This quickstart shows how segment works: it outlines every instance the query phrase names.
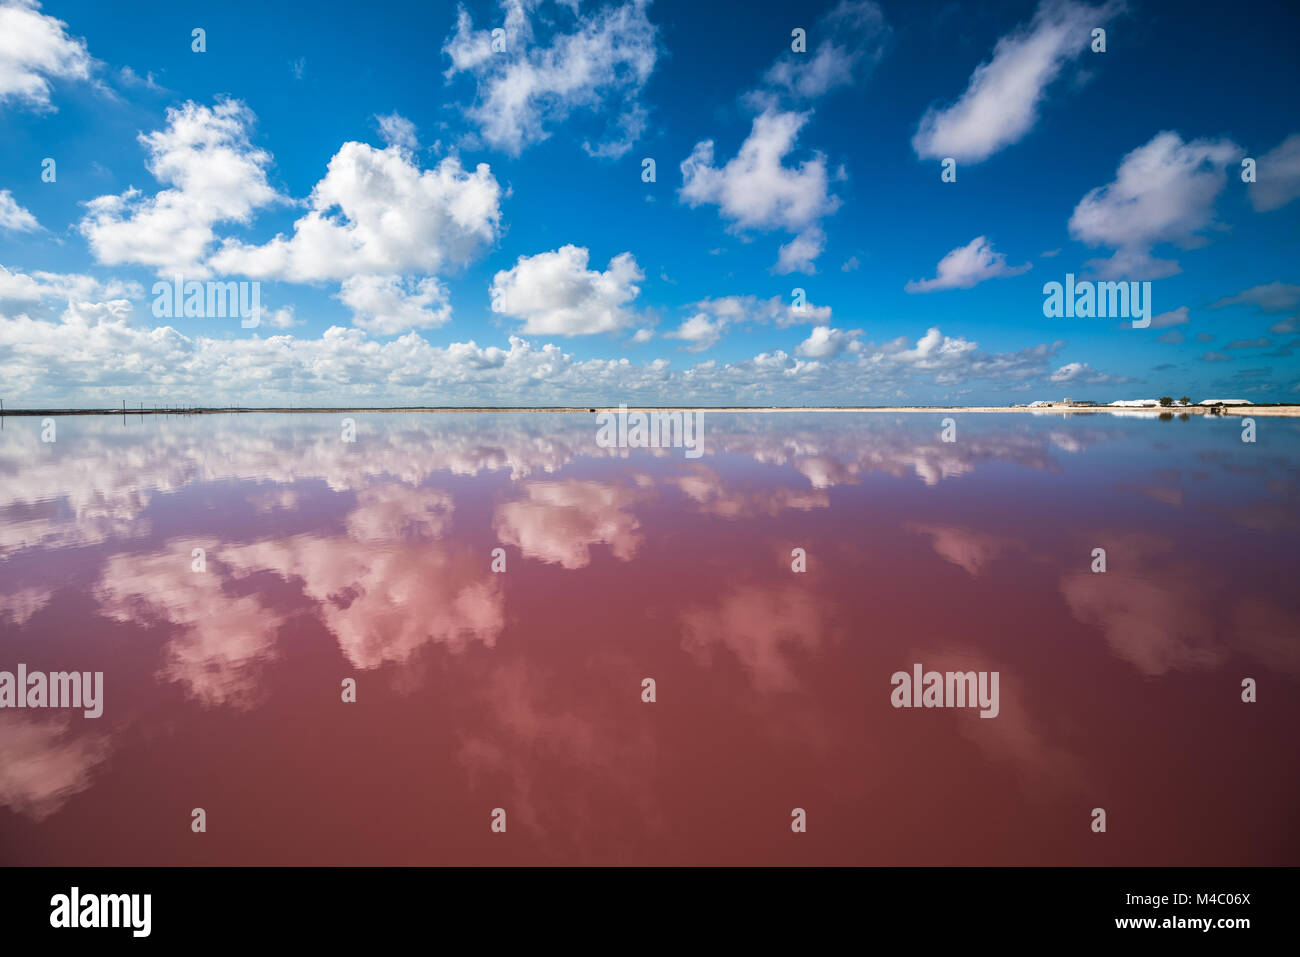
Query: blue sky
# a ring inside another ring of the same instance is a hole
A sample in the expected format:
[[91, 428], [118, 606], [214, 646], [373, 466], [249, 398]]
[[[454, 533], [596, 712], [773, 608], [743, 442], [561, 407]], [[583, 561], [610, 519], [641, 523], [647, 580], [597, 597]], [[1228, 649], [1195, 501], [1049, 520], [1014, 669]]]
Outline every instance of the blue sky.
[[[1292, 5], [1263, 3], [1236, 17], [1211, 4], [1007, 2], [966, 10], [953, 3], [749, 3], [740, 18], [726, 5], [668, 2], [549, 2], [316, 5], [308, 13], [259, 2], [149, 10], [146, 6], [0, 1], [0, 131], [0, 388], [9, 406], [173, 401], [320, 404], [586, 404], [590, 403], [981, 404], [1050, 398], [1239, 397], [1268, 402], [1300, 399], [1297, 253], [1300, 248], [1300, 15]], [[1045, 318], [1043, 284], [1066, 277], [1152, 282], [1153, 324], [1142, 330], [1123, 319]], [[257, 281], [262, 312], [256, 329], [229, 318], [155, 315], [153, 283], [179, 275], [186, 281]], [[956, 159], [957, 182], [941, 182], [941, 159]], [[1106, 52], [1091, 50], [1093, 27], [1106, 29]], [[1256, 160], [1256, 182], [1242, 182], [1242, 159]], [[806, 51], [792, 51], [794, 29], [806, 30]], [[645, 159], [655, 160], [655, 182], [642, 181]]]

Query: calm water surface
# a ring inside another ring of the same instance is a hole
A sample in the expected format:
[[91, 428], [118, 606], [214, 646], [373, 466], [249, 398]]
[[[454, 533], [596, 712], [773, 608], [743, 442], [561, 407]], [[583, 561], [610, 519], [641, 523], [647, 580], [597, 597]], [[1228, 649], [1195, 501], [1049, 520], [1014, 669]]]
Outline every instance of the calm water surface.
[[[57, 442], [42, 443], [40, 419], [5, 418], [0, 436], [0, 670], [103, 671], [104, 716], [66, 710], [0, 709], [0, 864], [1036, 864], [1300, 864], [1298, 501], [1300, 422], [1257, 418], [1258, 442], [1242, 443], [1239, 420], [959, 414], [955, 443], [941, 442], [937, 414], [705, 414], [705, 454], [598, 448], [594, 415], [356, 415], [357, 442], [343, 443], [337, 414], [57, 419]], [[927, 669], [1000, 672], [1000, 711], [892, 708], [890, 676], [919, 662]], [[808, 833], [791, 833], [791, 809], [806, 809]], [[191, 832], [191, 809], [207, 811], [207, 833]], [[506, 809], [507, 833], [491, 833], [492, 809]], [[1090, 831], [1094, 807], [1107, 810], [1107, 833]], [[1258, 702], [1241, 702], [1245, 677], [1257, 681]], [[341, 701], [343, 679], [356, 679], [357, 703]], [[790, 570], [794, 548], [806, 550], [807, 573]], [[656, 702], [640, 700], [644, 677], [656, 679]], [[1107, 572], [1092, 572], [1094, 548], [1106, 549]], [[192, 572], [194, 548], [204, 548], [206, 571]]]

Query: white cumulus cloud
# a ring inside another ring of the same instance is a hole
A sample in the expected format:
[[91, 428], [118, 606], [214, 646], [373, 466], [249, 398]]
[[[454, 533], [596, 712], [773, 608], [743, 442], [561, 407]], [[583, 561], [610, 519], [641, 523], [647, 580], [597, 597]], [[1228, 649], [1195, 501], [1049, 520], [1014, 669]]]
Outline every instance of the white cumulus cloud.
[[1176, 132], [1165, 131], [1123, 157], [1113, 182], [1089, 191], [1077, 205], [1069, 221], [1070, 236], [1091, 246], [1109, 246], [1117, 250], [1109, 259], [1093, 260], [1086, 264], [1104, 277], [1131, 280], [1163, 278], [1181, 271], [1177, 261], [1154, 259], [1152, 249], [1158, 243], [1170, 243], [1187, 249], [1205, 244], [1202, 231], [1214, 224], [1214, 203], [1227, 182], [1227, 168], [1242, 158], [1241, 148], [1229, 140], [1195, 140], [1185, 143]]
[[1257, 159], [1256, 182], [1250, 185], [1249, 192], [1252, 205], [1256, 211], [1265, 212], [1280, 208], [1300, 197], [1300, 132], [1289, 135], [1281, 144]]
[[80, 274], [62, 274], [44, 271], [35, 271], [29, 274], [18, 271], [12, 271], [0, 264], [0, 303], [39, 303], [46, 300], [102, 300], [140, 298], [143, 294], [143, 289], [138, 283], [115, 280], [100, 282], [92, 277]]
[[135, 264], [157, 268], [160, 275], [180, 271], [196, 278], [207, 274], [202, 262], [215, 238], [214, 225], [225, 222], [248, 223], [253, 211], [279, 198], [265, 178], [271, 155], [251, 145], [248, 133], [255, 117], [242, 102], [226, 99], [209, 108], [190, 101], [178, 108], [168, 108], [166, 129], [139, 136], [149, 155], [147, 166], [156, 180], [169, 186], [148, 198], [135, 187], [119, 195], [100, 196], [87, 203], [88, 212], [79, 227], [99, 261], [106, 264]]
[[[817, 21], [806, 36], [812, 50], [804, 53], [786, 52], [767, 71], [763, 80], [769, 88], [803, 99], [814, 99], [837, 87], [852, 84], [856, 74], [865, 73], [879, 61], [890, 32], [880, 7], [869, 0], [842, 0], [832, 10]], [[760, 99], [766, 94], [761, 90], [757, 95]]]
[[220, 272], [301, 282], [346, 278], [355, 274], [438, 273], [446, 267], [468, 261], [480, 248], [495, 241], [499, 233], [501, 189], [486, 163], [469, 172], [456, 157], [446, 157], [433, 169], [421, 171], [411, 155], [397, 146], [382, 150], [357, 142], [345, 142], [330, 162], [325, 177], [313, 188], [308, 213], [294, 224], [292, 236], [279, 235], [264, 245], [249, 245], [229, 239], [209, 262]]
[[1104, 384], [1119, 381], [1109, 374], [1098, 371], [1085, 362], [1072, 362], [1062, 366], [1053, 372], [1050, 377], [1051, 382], [1058, 384], [1074, 383], [1079, 384]]
[[925, 113], [911, 144], [920, 158], [953, 157], [960, 162], [977, 163], [1023, 138], [1035, 125], [1046, 89], [1060, 74], [1066, 65], [1089, 48], [1092, 28], [1102, 27], [1123, 8], [1121, 3], [1112, 1], [1096, 8], [1068, 0], [1043, 0], [1031, 21], [998, 40], [991, 59], [977, 66], [964, 93], [953, 103], [943, 108], [931, 106]]
[[678, 330], [664, 334], [669, 338], [681, 339], [689, 343], [684, 348], [689, 352], [702, 352], [716, 344], [720, 339], [727, 325], [725, 320], [712, 318], [703, 313], [698, 313], [683, 321]]
[[10, 102], [36, 110], [51, 110], [51, 79], [88, 80], [93, 63], [84, 40], [68, 36], [66, 23], [40, 12], [40, 4], [34, 0], [10, 0], [0, 5], [0, 105]]
[[821, 218], [837, 211], [841, 200], [829, 193], [826, 157], [819, 152], [793, 166], [784, 165], [787, 157], [794, 150], [799, 132], [812, 114], [767, 109], [754, 119], [751, 131], [735, 156], [720, 167], [715, 166], [715, 148], [712, 139], [697, 143], [690, 156], [679, 165], [684, 179], [678, 195], [691, 206], [717, 205], [722, 216], [731, 221], [730, 232], [742, 233], [748, 230], [783, 230], [797, 235], [795, 241], [783, 248], [777, 271], [810, 271], [824, 239], [818, 224]]
[[477, 100], [463, 111], [489, 146], [514, 156], [551, 135], [552, 128], [580, 109], [598, 114], [614, 103], [621, 110], [610, 141], [587, 149], [596, 155], [617, 157], [628, 151], [645, 127], [645, 114], [637, 99], [654, 68], [658, 56], [657, 29], [647, 18], [648, 0], [626, 0], [583, 14], [576, 3], [559, 3], [545, 22], [569, 21], [567, 31], [556, 28], [545, 44], [537, 39], [544, 23], [535, 24], [530, 16], [540, 4], [537, 0], [502, 0], [502, 50], [494, 51], [491, 28], [475, 30], [470, 13], [460, 7], [455, 31], [442, 47], [451, 60], [448, 80], [463, 72], [475, 77]]
[[1151, 320], [1150, 328], [1165, 328], [1190, 323], [1189, 310], [1187, 306], [1180, 306], [1175, 309], [1154, 316]]
[[494, 312], [524, 320], [523, 333], [573, 336], [614, 331], [634, 324], [639, 316], [629, 307], [640, 291], [639, 282], [645, 278], [633, 255], [627, 251], [612, 258], [604, 271], [588, 269], [589, 250], [569, 244], [552, 251], [519, 258], [515, 266], [495, 274], [491, 288], [491, 307]]
[[777, 296], [764, 300], [752, 295], [709, 298], [693, 303], [690, 308], [697, 313], [703, 313], [725, 324], [753, 323], [758, 324], [773, 324], [780, 328], [809, 324], [828, 324], [831, 317], [831, 306], [819, 306], [805, 300], [801, 306]]
[[859, 330], [846, 331], [823, 326], [816, 326], [808, 337], [795, 348], [796, 355], [809, 359], [822, 360], [833, 359], [846, 350], [856, 351], [861, 347], [856, 338], [861, 334]]
[[377, 335], [393, 335], [413, 329], [439, 327], [451, 319], [451, 308], [447, 300], [447, 291], [435, 278], [427, 277], [417, 282], [406, 280], [399, 276], [358, 275], [350, 277], [342, 283], [338, 297], [353, 311], [353, 325]]
[[1007, 264], [1005, 254], [994, 251], [991, 243], [985, 236], [979, 236], [964, 246], [952, 250], [941, 259], [937, 267], [937, 275], [934, 279], [913, 280], [906, 283], [905, 290], [910, 293], [921, 293], [954, 288], [970, 288], [979, 283], [989, 279], [1019, 275], [1031, 269], [1030, 263], [1012, 267]]
[[1283, 283], [1279, 281], [1251, 287], [1235, 295], [1223, 298], [1213, 303], [1211, 307], [1216, 309], [1234, 305], [1251, 305], [1266, 313], [1272, 313], [1288, 311], [1300, 305], [1300, 285]]
[[0, 230], [15, 232], [35, 232], [41, 228], [34, 215], [17, 203], [8, 189], [0, 190]]
[[825, 243], [825, 233], [818, 227], [811, 225], [778, 249], [778, 261], [773, 271], [779, 274], [787, 274], [798, 272], [811, 275], [816, 272], [814, 263], [823, 251]]
[[[103, 302], [72, 301], [55, 320], [0, 309], [0, 355], [5, 356], [5, 389], [28, 406], [113, 407], [124, 398], [159, 396], [171, 401], [245, 405], [427, 403], [432, 389], [446, 404], [586, 405], [674, 401], [713, 404], [848, 404], [894, 396], [899, 389], [947, 388], [980, 379], [1004, 384], [1046, 378], [1049, 362], [1063, 344], [1037, 345], [1012, 353], [988, 353], [969, 340], [945, 336], [936, 328], [915, 342], [902, 337], [880, 345], [847, 346], [837, 361], [820, 361], [776, 350], [728, 363], [708, 361], [677, 369], [665, 358], [634, 364], [626, 358], [577, 359], [553, 343], [537, 343], [511, 335], [506, 348], [469, 341], [434, 347], [415, 330], [384, 341], [359, 328], [331, 327], [317, 337], [272, 333], [270, 328], [234, 339], [216, 332], [206, 319], [155, 328], [137, 321], [131, 301], [120, 299]], [[813, 337], [807, 349], [827, 349], [836, 339], [829, 333]], [[289, 307], [283, 308], [285, 324], [296, 322]]]
[[419, 147], [415, 124], [408, 119], [394, 112], [386, 115], [376, 115], [376, 120], [379, 125], [381, 135], [387, 145], [399, 147], [401, 149], [413, 151]]

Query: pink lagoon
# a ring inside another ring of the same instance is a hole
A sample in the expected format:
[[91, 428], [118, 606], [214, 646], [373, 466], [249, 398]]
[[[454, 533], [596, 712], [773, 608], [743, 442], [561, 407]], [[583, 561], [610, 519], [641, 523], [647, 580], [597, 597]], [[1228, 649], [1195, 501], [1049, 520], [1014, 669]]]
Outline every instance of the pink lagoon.
[[[0, 708], [0, 863], [76, 865], [683, 864], [996, 864], [1221, 865], [1290, 863], [1300, 853], [1296, 551], [1300, 541], [1300, 420], [1260, 419], [1251, 444], [1234, 418], [1091, 415], [958, 415], [948, 442], [938, 414], [704, 413], [698, 459], [677, 448], [603, 448], [593, 414], [353, 414], [354, 442], [336, 414], [58, 417], [56, 442], [42, 442], [40, 418], [5, 418], [0, 436], [0, 672], [102, 674], [102, 715], [48, 706]], [[997, 708], [894, 706], [891, 676], [924, 672], [997, 675]]]

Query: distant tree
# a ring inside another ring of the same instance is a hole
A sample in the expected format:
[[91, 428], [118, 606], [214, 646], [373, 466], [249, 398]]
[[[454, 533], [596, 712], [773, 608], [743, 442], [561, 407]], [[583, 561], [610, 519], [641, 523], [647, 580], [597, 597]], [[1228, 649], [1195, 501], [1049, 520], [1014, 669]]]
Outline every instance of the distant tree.
[[1191, 401], [1188, 396], [1184, 396], [1179, 399], [1180, 404], [1185, 405], [1190, 405]]
[[1163, 407], [1167, 407], [1172, 406], [1173, 402], [1173, 398], [1168, 396], [1164, 396], [1159, 399], [1159, 404]]

